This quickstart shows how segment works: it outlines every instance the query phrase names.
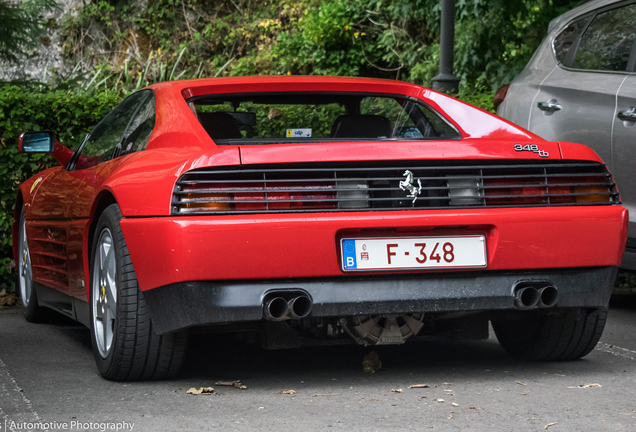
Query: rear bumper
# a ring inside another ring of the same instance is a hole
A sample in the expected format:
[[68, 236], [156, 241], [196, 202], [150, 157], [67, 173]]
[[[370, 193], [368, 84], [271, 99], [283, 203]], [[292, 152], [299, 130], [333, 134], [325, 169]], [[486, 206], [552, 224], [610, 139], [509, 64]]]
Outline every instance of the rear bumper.
[[525, 270], [439, 273], [374, 277], [350, 277], [290, 280], [206, 282], [187, 282], [164, 286], [144, 292], [145, 300], [149, 306], [155, 330], [160, 334], [196, 326], [233, 323], [260, 320], [263, 315], [262, 303], [265, 296], [277, 291], [304, 291], [314, 303], [310, 317], [334, 317], [369, 314], [485, 310], [507, 310], [514, 309], [513, 287], [520, 282], [545, 282], [557, 288], [559, 292], [558, 308], [585, 307], [607, 307], [617, 273], [616, 266], [605, 267], [566, 269], [547, 271], [529, 271]]
[[[339, 246], [340, 237], [351, 237], [483, 234], [486, 238], [487, 268], [481, 271], [533, 270], [567, 268], [619, 266], [625, 248], [628, 217], [626, 208], [616, 205], [592, 207], [465, 209], [349, 213], [275, 214], [138, 218], [125, 218], [120, 222], [141, 289], [145, 291], [168, 285], [194, 282], [326, 278], [356, 278], [356, 275], [342, 273]], [[441, 270], [425, 271], [419, 270], [409, 274], [438, 274]], [[401, 278], [405, 273], [392, 273]], [[384, 278], [388, 273], [375, 273]]]

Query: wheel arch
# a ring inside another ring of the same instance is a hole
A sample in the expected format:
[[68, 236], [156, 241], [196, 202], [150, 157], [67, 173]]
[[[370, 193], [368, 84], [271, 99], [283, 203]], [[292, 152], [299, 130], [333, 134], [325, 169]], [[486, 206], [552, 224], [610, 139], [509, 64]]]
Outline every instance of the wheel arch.
[[19, 242], [19, 228], [21, 213], [24, 206], [24, 198], [22, 194], [22, 190], [19, 188], [16, 197], [13, 217], [12, 228], [12, 249], [14, 262], [17, 263], [19, 251], [18, 252]]
[[90, 281], [90, 266], [91, 252], [97, 223], [101, 215], [108, 206], [118, 203], [113, 193], [109, 190], [102, 190], [96, 197], [91, 208], [89, 221], [91, 222], [87, 226], [87, 232], [85, 232], [83, 250], [84, 276], [87, 299], [89, 299]]

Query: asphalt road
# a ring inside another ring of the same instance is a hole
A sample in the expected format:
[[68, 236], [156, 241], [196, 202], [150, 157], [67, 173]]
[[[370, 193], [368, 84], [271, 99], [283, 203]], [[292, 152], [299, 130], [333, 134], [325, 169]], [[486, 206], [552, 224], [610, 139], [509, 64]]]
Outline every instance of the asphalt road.
[[[64, 320], [46, 324], [28, 324], [17, 309], [0, 311], [0, 430], [26, 430], [22, 422], [31, 422], [33, 427], [47, 426], [52, 430], [109, 430], [113, 429], [143, 431], [253, 430], [334, 431], [434, 430], [443, 431], [559, 431], [636, 431], [636, 296], [613, 300], [607, 327], [598, 347], [583, 360], [563, 363], [528, 363], [509, 358], [502, 350], [493, 335], [489, 340], [476, 342], [436, 341], [377, 349], [385, 369], [373, 374], [362, 373], [361, 361], [369, 349], [356, 346], [343, 346], [277, 351], [266, 351], [223, 337], [202, 334], [194, 338], [184, 370], [177, 380], [159, 382], [113, 383], [98, 377], [91, 350], [89, 332], [85, 327]], [[186, 393], [187, 388], [213, 386], [218, 394], [193, 396]], [[214, 385], [218, 380], [239, 380], [249, 388], [244, 390]], [[412, 384], [428, 384], [430, 388], [408, 389]], [[286, 390], [294, 390], [295, 394], [282, 394]], [[586, 384], [601, 385], [582, 388]]]

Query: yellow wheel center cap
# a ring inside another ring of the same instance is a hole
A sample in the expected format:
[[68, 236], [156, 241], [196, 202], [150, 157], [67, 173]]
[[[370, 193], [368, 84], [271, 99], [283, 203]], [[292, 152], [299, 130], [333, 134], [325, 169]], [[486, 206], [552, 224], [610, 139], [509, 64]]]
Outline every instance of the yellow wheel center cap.
[[101, 289], [102, 291], [102, 296], [101, 300], [103, 301], [105, 297], [105, 286], [102, 285]]

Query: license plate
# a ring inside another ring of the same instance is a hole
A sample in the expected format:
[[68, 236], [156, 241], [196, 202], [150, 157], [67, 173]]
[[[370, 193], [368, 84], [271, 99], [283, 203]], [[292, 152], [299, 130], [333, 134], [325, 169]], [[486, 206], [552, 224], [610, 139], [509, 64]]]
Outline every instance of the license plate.
[[420, 237], [370, 238], [342, 238], [341, 243], [342, 270], [349, 271], [408, 269], [463, 268], [483, 268], [487, 267], [485, 235], [471, 235], [470, 236]]

